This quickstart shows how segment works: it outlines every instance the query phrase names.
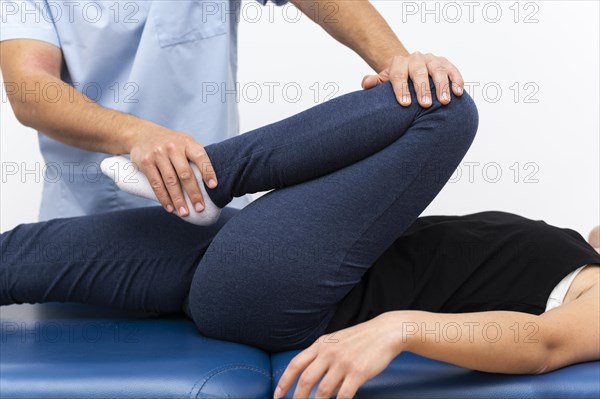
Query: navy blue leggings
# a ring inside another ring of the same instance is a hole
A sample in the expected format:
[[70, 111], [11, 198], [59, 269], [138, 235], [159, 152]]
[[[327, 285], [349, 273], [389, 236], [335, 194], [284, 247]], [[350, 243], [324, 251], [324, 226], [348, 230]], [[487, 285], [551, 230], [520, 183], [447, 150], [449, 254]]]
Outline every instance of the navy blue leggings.
[[203, 335], [210, 337], [247, 343], [273, 352], [308, 346], [324, 332], [338, 304], [389, 245], [419, 216], [448, 180], [470, 146], [477, 128], [478, 117], [475, 105], [467, 93], [443, 107], [436, 99], [428, 110], [413, 104], [407, 108], [399, 107], [389, 83], [373, 89], [346, 94], [287, 119], [206, 147], [220, 184], [208, 193], [213, 201], [223, 207], [235, 196], [274, 189], [242, 210], [225, 207], [217, 224], [207, 227], [191, 225], [157, 207], [135, 209], [21, 225], [1, 235], [0, 305], [57, 301], [80, 302], [155, 313], [187, 312]]

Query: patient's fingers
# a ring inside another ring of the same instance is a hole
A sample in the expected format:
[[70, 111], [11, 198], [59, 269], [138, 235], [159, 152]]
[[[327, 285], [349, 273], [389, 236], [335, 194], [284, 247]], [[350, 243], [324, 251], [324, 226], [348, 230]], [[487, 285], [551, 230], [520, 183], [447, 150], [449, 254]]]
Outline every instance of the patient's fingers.
[[331, 398], [340, 387], [344, 380], [344, 371], [332, 365], [323, 379], [318, 385], [318, 388], [315, 394], [315, 398]]
[[590, 232], [588, 237], [588, 241], [592, 247], [596, 248], [600, 248], [600, 226], [595, 226]]
[[280, 378], [276, 389], [274, 395], [275, 398], [281, 398], [286, 395], [289, 390], [298, 377], [317, 356], [317, 352], [315, 348], [314, 344], [298, 354], [291, 360], [286, 369]]
[[356, 377], [349, 376], [345, 378], [338, 392], [337, 399], [346, 399], [353, 398], [360, 387], [366, 380]]
[[293, 399], [303, 399], [308, 397], [315, 386], [327, 371], [329, 365], [321, 358], [319, 357], [312, 361], [301, 374], [296, 387], [293, 397]]

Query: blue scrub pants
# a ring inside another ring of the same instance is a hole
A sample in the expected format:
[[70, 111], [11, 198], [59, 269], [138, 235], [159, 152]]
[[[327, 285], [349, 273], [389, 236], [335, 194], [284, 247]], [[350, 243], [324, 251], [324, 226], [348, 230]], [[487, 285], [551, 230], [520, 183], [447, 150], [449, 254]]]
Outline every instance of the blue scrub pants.
[[[369, 90], [350, 93], [268, 126], [205, 147], [216, 172], [220, 186], [207, 192], [217, 205], [224, 206], [235, 196], [274, 189], [241, 210], [225, 207], [217, 224], [206, 227], [192, 225], [156, 206], [21, 225], [1, 235], [0, 305], [57, 301], [86, 303], [163, 314], [183, 311], [191, 317], [202, 334], [209, 337], [246, 343], [274, 352], [306, 347], [323, 334], [339, 303], [375, 261], [427, 207], [448, 180], [468, 150], [478, 127], [478, 111], [467, 93], [443, 107], [436, 99], [428, 110], [415, 103], [405, 109], [398, 104], [389, 83]], [[417, 98], [410, 83], [412, 98]]]

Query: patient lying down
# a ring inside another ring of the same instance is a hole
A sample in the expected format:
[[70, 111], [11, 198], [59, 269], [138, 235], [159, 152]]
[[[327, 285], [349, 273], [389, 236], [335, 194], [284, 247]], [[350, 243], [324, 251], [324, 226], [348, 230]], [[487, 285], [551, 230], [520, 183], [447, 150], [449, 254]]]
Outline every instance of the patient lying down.
[[[298, 378], [294, 398], [306, 398], [318, 382], [317, 397], [352, 397], [363, 383], [381, 372], [401, 352], [406, 351], [477, 370], [504, 373], [544, 373], [574, 363], [600, 359], [600, 227], [594, 228], [587, 243], [577, 232], [512, 214], [494, 211], [461, 216], [429, 216], [416, 219], [376, 260], [334, 307], [326, 324], [294, 359], [278, 382], [276, 397], [284, 396]], [[160, 314], [180, 310], [193, 273], [182, 273], [187, 269], [204, 271], [203, 263], [196, 267], [202, 247], [201, 234], [208, 235], [204, 249], [210, 242], [212, 232], [225, 230], [234, 219], [212, 230], [185, 222], [157, 207], [153, 207], [21, 225], [0, 235], [0, 305], [54, 301], [79, 302], [145, 311], [158, 303]], [[67, 242], [76, 248], [86, 248], [93, 233], [98, 238], [86, 258], [67, 255], [52, 262], [41, 262], [35, 257], [39, 243]], [[135, 244], [120, 252], [129, 262], [110, 252], [114, 246], [109, 237], [116, 235], [123, 237], [135, 236]], [[255, 274], [263, 271], [267, 278], [274, 272], [261, 263], [261, 269], [246, 268]], [[308, 301], [310, 297], [289, 296], [288, 301]], [[257, 333], [253, 325], [243, 332], [247, 337]], [[275, 330], [279, 321], [269, 313], [273, 321], [268, 330]], [[233, 215], [231, 208], [224, 208], [221, 218]], [[241, 273], [244, 265], [233, 265]]]
[[337, 392], [339, 398], [353, 397], [362, 383], [382, 372], [396, 356], [405, 351], [480, 371], [521, 374], [541, 374], [575, 363], [600, 359], [600, 225], [593, 229], [588, 238], [589, 244], [576, 232], [502, 212], [485, 212], [466, 216], [433, 216], [419, 218], [378, 260], [340, 304], [326, 334], [294, 358], [278, 382], [274, 397], [283, 397], [298, 379], [293, 398], [305, 398], [318, 385], [316, 397], [331, 397]]

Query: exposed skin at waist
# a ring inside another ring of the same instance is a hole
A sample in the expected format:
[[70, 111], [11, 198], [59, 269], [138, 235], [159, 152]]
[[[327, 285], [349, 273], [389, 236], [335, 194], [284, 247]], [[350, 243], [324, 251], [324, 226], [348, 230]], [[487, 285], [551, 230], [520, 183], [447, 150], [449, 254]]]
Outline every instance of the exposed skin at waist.
[[[568, 303], [578, 298], [597, 284], [600, 284], [600, 265], [586, 265], [578, 274], [573, 281], [566, 294], [563, 303]], [[590, 232], [588, 238], [589, 244], [600, 254], [600, 226], [595, 226]]]
[[600, 265], [586, 265], [577, 275], [570, 286], [565, 296], [563, 303], [564, 304], [568, 303], [580, 297], [586, 292], [596, 285], [600, 284]]

